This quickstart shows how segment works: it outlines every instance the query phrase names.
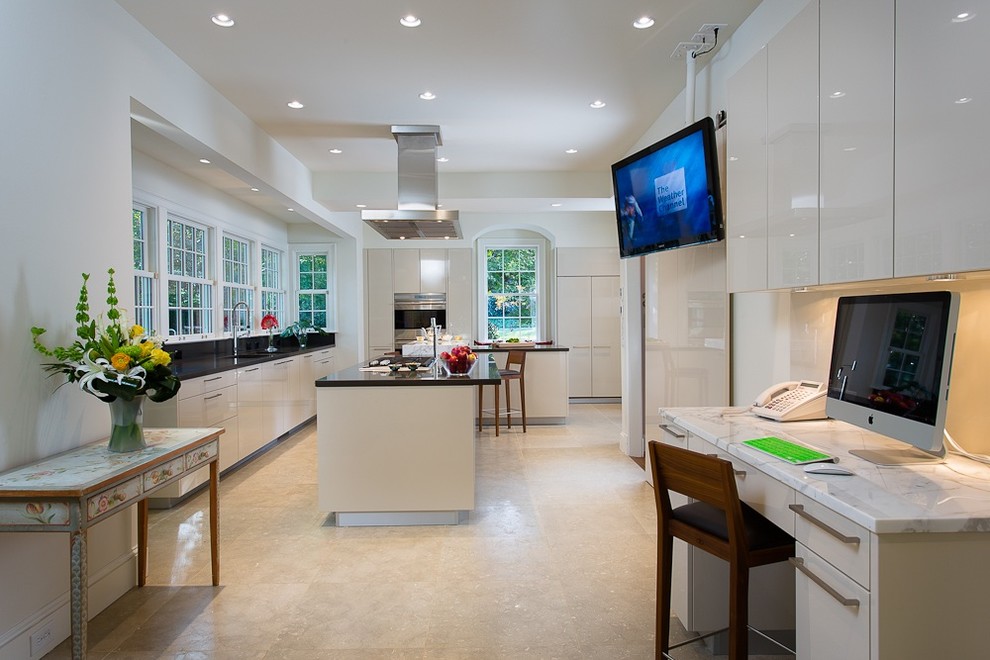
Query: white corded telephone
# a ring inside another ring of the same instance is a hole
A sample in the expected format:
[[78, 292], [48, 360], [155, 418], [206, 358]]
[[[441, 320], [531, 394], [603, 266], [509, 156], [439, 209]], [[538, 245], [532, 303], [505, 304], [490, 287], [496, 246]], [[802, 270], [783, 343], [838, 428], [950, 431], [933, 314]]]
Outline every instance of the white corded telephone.
[[806, 420], [823, 419], [827, 417], [825, 411], [827, 390], [825, 384], [811, 381], [785, 381], [777, 384], [767, 389], [757, 397], [750, 409], [754, 414], [781, 422]]

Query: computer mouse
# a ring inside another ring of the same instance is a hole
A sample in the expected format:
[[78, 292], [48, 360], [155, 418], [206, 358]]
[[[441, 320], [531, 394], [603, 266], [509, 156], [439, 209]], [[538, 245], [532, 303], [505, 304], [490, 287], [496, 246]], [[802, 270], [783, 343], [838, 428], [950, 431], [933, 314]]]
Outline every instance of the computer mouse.
[[803, 465], [804, 472], [817, 475], [839, 475], [850, 476], [855, 474], [852, 471], [835, 463], [827, 462], [819, 462]]

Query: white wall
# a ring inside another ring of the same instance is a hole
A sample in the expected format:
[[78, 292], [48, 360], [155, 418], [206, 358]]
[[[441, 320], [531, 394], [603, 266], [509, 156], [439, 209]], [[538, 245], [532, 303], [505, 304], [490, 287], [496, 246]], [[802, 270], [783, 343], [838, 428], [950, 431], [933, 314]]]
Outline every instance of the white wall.
[[[4, 128], [0, 178], [4, 239], [0, 252], [0, 276], [11, 285], [4, 314], [0, 318], [0, 353], [5, 361], [0, 386], [0, 471], [105, 437], [109, 419], [105, 405], [71, 387], [60, 388], [41, 371], [42, 357], [30, 349], [30, 327], [48, 327], [50, 343], [69, 343], [81, 272], [91, 273], [94, 305], [105, 297], [105, 269], [115, 267], [120, 284], [130, 281], [130, 207], [132, 195], [130, 121], [132, 98], [156, 112], [223, 162], [253, 173], [257, 180], [293, 199], [298, 207], [344, 234], [360, 236], [360, 223], [331, 215], [312, 199], [309, 174], [304, 168], [111, 0], [72, 3], [39, 0], [3, 3], [0, 25], [0, 85], [6, 101], [0, 105], [0, 123]], [[0, 536], [0, 658], [26, 658], [30, 628], [52, 612], [67, 626], [68, 578], [64, 535], [6, 534]], [[90, 595], [90, 613], [94, 614], [133, 584], [133, 511], [127, 511], [91, 531], [90, 576], [98, 583]], [[122, 286], [122, 303], [132, 305], [131, 293]]]

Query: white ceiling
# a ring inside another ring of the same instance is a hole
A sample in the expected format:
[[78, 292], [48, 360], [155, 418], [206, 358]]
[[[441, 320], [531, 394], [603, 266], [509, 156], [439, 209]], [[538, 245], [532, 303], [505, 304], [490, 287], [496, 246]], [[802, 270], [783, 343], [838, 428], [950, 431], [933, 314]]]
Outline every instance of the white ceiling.
[[[608, 175], [610, 164], [627, 154], [684, 86], [685, 60], [670, 58], [679, 42], [692, 41], [702, 24], [727, 24], [719, 33], [720, 45], [758, 4], [760, 0], [502, 0], [495, 2], [440, 0], [168, 0], [117, 0], [121, 6], [313, 172], [318, 185], [314, 197], [333, 211], [355, 211], [355, 205], [395, 197], [394, 173], [398, 151], [389, 129], [392, 124], [435, 124], [441, 127], [443, 144], [438, 153], [450, 161], [438, 164], [443, 200], [445, 174], [462, 181], [467, 176], [567, 173]], [[549, 201], [566, 202], [556, 192], [494, 205], [457, 193], [448, 208], [549, 211]], [[370, 183], [388, 188], [379, 194], [369, 194], [368, 186], [335, 185], [367, 172]], [[237, 23], [231, 28], [218, 28], [209, 20], [214, 13], [228, 13]], [[642, 31], [631, 26], [641, 15], [652, 15], [657, 24]], [[419, 28], [402, 27], [398, 20], [411, 12], [423, 20]], [[145, 135], [142, 149], [171, 162], [154, 149], [152, 136]], [[438, 97], [432, 101], [420, 100], [419, 93], [429, 90]], [[576, 194], [572, 210], [590, 206]], [[295, 111], [285, 105], [293, 99], [306, 105]], [[608, 104], [600, 110], [588, 106], [597, 98]], [[202, 167], [183, 169], [199, 177]], [[699, 69], [713, 54], [699, 57]]]

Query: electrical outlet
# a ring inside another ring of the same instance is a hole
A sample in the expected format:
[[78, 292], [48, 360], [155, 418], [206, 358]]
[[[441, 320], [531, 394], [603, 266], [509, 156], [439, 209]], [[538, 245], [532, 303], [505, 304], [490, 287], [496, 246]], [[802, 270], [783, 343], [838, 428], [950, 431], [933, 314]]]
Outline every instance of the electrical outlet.
[[53, 622], [49, 620], [40, 625], [30, 636], [30, 658], [40, 658], [51, 649], [55, 645], [55, 641], [53, 633]]

